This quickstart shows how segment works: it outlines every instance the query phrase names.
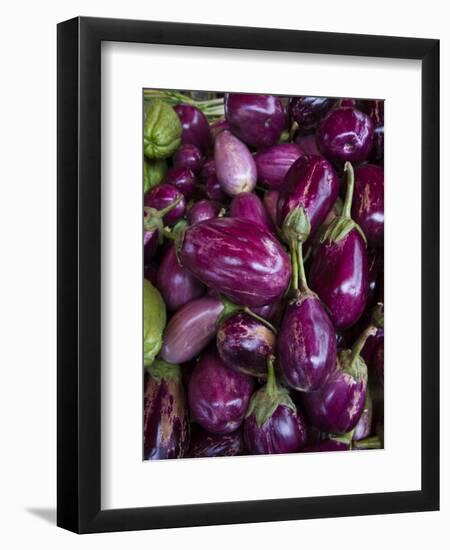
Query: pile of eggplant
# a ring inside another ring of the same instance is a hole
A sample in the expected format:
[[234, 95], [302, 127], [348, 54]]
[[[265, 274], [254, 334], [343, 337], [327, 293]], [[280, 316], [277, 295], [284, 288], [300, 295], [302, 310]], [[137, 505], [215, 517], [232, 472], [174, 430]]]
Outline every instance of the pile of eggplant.
[[383, 447], [384, 417], [384, 169], [384, 101], [226, 93], [222, 94], [157, 90], [144, 90], [144, 240], [144, 325], [143, 329], [144, 385], [144, 460], [371, 449]]

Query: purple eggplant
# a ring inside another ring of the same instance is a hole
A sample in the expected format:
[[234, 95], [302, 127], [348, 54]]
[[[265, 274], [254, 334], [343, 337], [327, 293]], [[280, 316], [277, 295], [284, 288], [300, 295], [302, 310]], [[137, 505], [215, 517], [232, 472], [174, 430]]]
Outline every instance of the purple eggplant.
[[301, 149], [298, 145], [290, 143], [283, 143], [274, 145], [267, 149], [260, 151], [254, 156], [257, 172], [258, 182], [263, 186], [269, 189], [275, 190], [279, 190], [283, 184], [285, 176], [292, 165], [303, 153]]
[[206, 296], [189, 302], [176, 312], [167, 325], [164, 333], [164, 337], [160, 355], [166, 361], [179, 364], [184, 363], [191, 360], [211, 342], [214, 338], [221, 315], [226, 313], [227, 307], [218, 297]]
[[291, 398], [287, 389], [277, 384], [274, 369], [272, 355], [267, 362], [267, 383], [252, 396], [246, 415], [244, 426], [244, 439], [246, 448], [254, 454], [277, 454], [298, 452], [306, 443], [307, 435], [305, 422]]
[[372, 367], [375, 373], [376, 378], [378, 383], [384, 388], [384, 338], [380, 341], [379, 341], [374, 351], [372, 358]]
[[366, 310], [374, 305], [379, 289], [381, 282], [381, 276], [383, 268], [383, 257], [379, 249], [373, 248], [368, 250], [367, 256], [368, 270], [368, 290]]
[[[159, 234], [157, 229], [149, 231], [144, 231], [143, 243], [144, 249], [144, 262], [149, 263], [155, 254], [158, 247], [159, 238]], [[144, 218], [145, 221], [145, 215]]]
[[175, 311], [187, 303], [202, 296], [206, 290], [203, 284], [189, 272], [180, 266], [176, 254], [176, 250], [173, 244], [167, 251], [161, 262], [158, 272], [157, 281], [157, 286], [163, 297], [168, 310]]
[[309, 131], [315, 129], [319, 122], [336, 103], [336, 98], [302, 96], [290, 98], [289, 109], [291, 120], [296, 122], [299, 126], [300, 130], [304, 130]]
[[225, 117], [230, 126], [233, 133], [245, 142], [249, 146], [257, 148], [265, 148], [274, 145], [278, 140], [285, 126], [286, 118], [285, 112], [282, 103], [278, 97], [269, 95], [231, 93], [225, 95]]
[[217, 178], [224, 192], [228, 195], [233, 196], [246, 191], [252, 191], [256, 185], [257, 175], [255, 162], [247, 146], [228, 130], [224, 130], [216, 137], [214, 145], [214, 157], [215, 161]]
[[223, 118], [220, 118], [212, 123], [210, 126], [210, 130], [212, 135], [213, 142], [215, 140], [218, 134], [224, 130], [230, 130], [230, 126], [227, 121]]
[[353, 220], [350, 216], [354, 183], [353, 174], [353, 169], [350, 163], [346, 163], [346, 170], [348, 174], [347, 191], [342, 216], [335, 218], [322, 236], [313, 257], [309, 275], [311, 287], [326, 305], [330, 313], [331, 319], [337, 328], [347, 328], [356, 323], [364, 311], [367, 298], [368, 279], [367, 266], [367, 256], [365, 238], [359, 226]]
[[197, 423], [207, 431], [218, 434], [228, 434], [238, 429], [243, 421], [253, 389], [254, 383], [251, 377], [234, 371], [228, 368], [221, 359], [216, 350], [212, 349], [204, 354], [196, 366], [189, 382], [188, 396], [190, 411]]
[[320, 151], [327, 159], [340, 163], [349, 162], [358, 163], [367, 159], [372, 148], [373, 136], [373, 122], [369, 116], [353, 107], [338, 107], [328, 113], [318, 126], [316, 134], [317, 144]]
[[187, 456], [191, 458], [199, 458], [227, 456], [238, 456], [246, 454], [244, 443], [243, 436], [240, 430], [227, 434], [213, 434], [199, 429], [191, 438], [191, 444]]
[[263, 203], [255, 193], [244, 192], [235, 196], [231, 202], [230, 207], [230, 217], [235, 218], [247, 219], [270, 232], [272, 232], [274, 228], [271, 220]]
[[188, 221], [190, 225], [194, 225], [196, 223], [217, 217], [219, 213], [221, 208], [219, 204], [211, 200], [203, 199], [193, 204], [188, 211], [187, 216]]
[[371, 398], [369, 388], [366, 388], [366, 398], [364, 408], [358, 421], [353, 431], [352, 436], [353, 441], [359, 441], [364, 439], [370, 436], [372, 431], [373, 409], [372, 399]]
[[186, 203], [183, 194], [175, 186], [168, 184], [162, 184], [150, 189], [144, 196], [144, 207], [150, 208], [155, 210], [155, 213], [150, 212], [150, 217], [153, 218], [158, 211], [166, 212], [162, 218], [164, 225], [173, 225], [183, 217], [186, 207]]
[[202, 167], [200, 174], [200, 178], [202, 182], [202, 183], [206, 184], [207, 181], [210, 176], [216, 174], [216, 171], [214, 158], [210, 158], [205, 161], [205, 162]]
[[264, 205], [268, 213], [273, 225], [276, 226], [277, 222], [277, 209], [279, 197], [279, 192], [274, 190], [270, 190], [265, 192], [263, 199]]
[[[324, 158], [311, 155], [304, 155], [293, 164], [287, 174], [280, 195], [278, 203], [278, 226], [283, 228], [283, 224], [288, 224], [295, 234], [302, 242], [317, 229], [333, 206], [338, 196], [339, 190], [339, 182], [333, 166]], [[289, 241], [292, 237], [284, 237]]]
[[322, 156], [317, 146], [315, 134], [298, 134], [295, 138], [295, 143], [300, 147], [304, 154]]
[[189, 446], [190, 423], [181, 376], [180, 367], [157, 359], [149, 369], [145, 384], [144, 405], [144, 460], [167, 459], [180, 458], [184, 456]]
[[164, 179], [164, 184], [169, 184], [175, 187], [182, 193], [185, 198], [185, 200], [189, 200], [193, 195], [196, 183], [196, 178], [193, 172], [189, 167], [185, 166], [179, 166], [173, 168], [169, 170]]
[[224, 202], [228, 200], [228, 196], [224, 192], [220, 183], [217, 178], [216, 174], [211, 174], [208, 178], [206, 182], [205, 189], [207, 197], [212, 200], [220, 202]]
[[199, 148], [192, 144], [183, 144], [175, 153], [173, 157], [173, 165], [176, 167], [186, 167], [192, 170], [193, 174], [197, 174], [201, 171], [204, 161], [202, 153]]
[[289, 285], [291, 274], [291, 266], [289, 256], [275, 237], [260, 227], [246, 220], [235, 218], [216, 218], [188, 227], [185, 232], [183, 240], [179, 245], [179, 255], [182, 265], [211, 289], [224, 294], [237, 304], [255, 307], [276, 302], [283, 296]]
[[267, 324], [267, 322], [262, 322], [245, 312], [239, 312], [228, 317], [221, 323], [217, 332], [216, 343], [219, 354], [226, 365], [235, 371], [262, 378], [266, 377], [267, 371], [267, 358], [274, 353], [275, 345], [275, 333]]
[[211, 147], [212, 143], [210, 130], [208, 121], [204, 113], [194, 106], [185, 104], [180, 104], [173, 107], [180, 120], [182, 128], [182, 134], [181, 138], [183, 144], [190, 144], [194, 145], [204, 153], [205, 155]]
[[367, 164], [359, 167], [355, 170], [355, 185], [352, 212], [353, 219], [359, 224], [371, 246], [382, 247], [384, 243], [384, 169], [376, 165]]
[[360, 354], [362, 348], [368, 336], [375, 333], [375, 327], [370, 326], [358, 339], [351, 349], [340, 351], [339, 358], [334, 369], [320, 389], [314, 392], [308, 392], [304, 394], [302, 399], [307, 415], [313, 426], [325, 432], [338, 433], [345, 433], [354, 429], [360, 418], [365, 406], [367, 381], [367, 367]]
[[379, 162], [383, 160], [384, 154], [384, 100], [369, 100], [361, 102], [361, 110], [367, 114], [371, 118], [374, 125], [373, 144], [369, 157], [372, 161]]

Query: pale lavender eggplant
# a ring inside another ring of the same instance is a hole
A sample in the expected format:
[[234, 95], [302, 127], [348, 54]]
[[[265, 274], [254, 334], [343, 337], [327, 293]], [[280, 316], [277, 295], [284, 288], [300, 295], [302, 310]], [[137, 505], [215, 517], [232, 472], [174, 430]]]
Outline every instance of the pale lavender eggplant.
[[373, 141], [373, 123], [370, 117], [364, 113], [353, 107], [346, 107], [344, 106], [331, 110], [320, 123], [317, 129], [316, 136], [318, 148], [325, 157], [331, 161], [341, 163], [347, 162], [359, 163], [367, 159], [371, 150]]
[[216, 168], [216, 175], [223, 191], [228, 195], [233, 196], [246, 191], [252, 191], [256, 185], [257, 175], [255, 162], [247, 146], [228, 130], [224, 130], [216, 137], [214, 145], [214, 156]]
[[233, 133], [241, 139], [248, 145], [257, 149], [269, 147], [275, 144], [278, 140], [285, 126], [286, 120], [286, 116], [282, 103], [278, 97], [272, 95], [242, 94], [233, 93], [225, 95], [224, 105], [225, 107], [225, 117]]
[[277, 211], [279, 196], [279, 192], [274, 190], [269, 190], [264, 193], [263, 202], [271, 220], [275, 227], [277, 223]]
[[317, 146], [316, 138], [315, 134], [298, 134], [295, 138], [295, 143], [300, 147], [304, 154], [312, 155], [316, 155], [320, 156], [321, 154]]
[[204, 160], [203, 155], [199, 148], [192, 144], [183, 144], [175, 153], [173, 156], [173, 165], [176, 167], [186, 167], [191, 169], [194, 174], [198, 174], [201, 170], [203, 165]]
[[217, 217], [220, 211], [221, 207], [217, 202], [210, 200], [202, 199], [192, 205], [187, 214], [187, 218], [190, 225], [194, 225], [196, 223]]
[[275, 144], [271, 147], [258, 152], [254, 157], [257, 171], [258, 183], [269, 189], [275, 190], [279, 190], [283, 184], [285, 176], [292, 165], [303, 153], [301, 149], [298, 145], [290, 143]]
[[270, 232], [272, 232], [274, 228], [271, 220], [264, 205], [260, 199], [255, 193], [243, 192], [234, 197], [231, 202], [229, 216], [235, 218], [247, 219]]
[[320, 97], [302, 96], [290, 98], [289, 109], [291, 120], [297, 122], [301, 130], [314, 130], [318, 123], [336, 103], [336, 98]]
[[214, 338], [216, 333], [218, 320], [224, 309], [224, 304], [218, 297], [206, 296], [192, 301], [186, 304], [174, 314], [167, 325], [164, 334], [162, 347], [159, 355], [166, 361], [177, 364], [184, 363], [191, 360], [207, 346]]
[[383, 246], [384, 242], [384, 171], [382, 167], [371, 164], [366, 164], [359, 167], [355, 170], [355, 185], [352, 209], [352, 217], [359, 225], [363, 231], [367, 239], [369, 245], [379, 247]]
[[204, 354], [196, 366], [189, 382], [188, 397], [190, 411], [195, 421], [208, 432], [219, 434], [228, 434], [238, 429], [243, 421], [254, 386], [253, 379], [249, 376], [233, 371], [226, 366], [214, 348]]
[[187, 456], [191, 458], [207, 458], [225, 456], [236, 456], [245, 455], [246, 451], [242, 434], [240, 430], [227, 434], [213, 434], [199, 428], [191, 437], [191, 443], [188, 451]]
[[157, 282], [157, 286], [161, 294], [168, 309], [174, 311], [191, 301], [202, 296], [206, 290], [203, 284], [179, 264], [176, 254], [176, 250], [173, 244], [165, 254], [162, 260], [158, 271]]
[[180, 202], [169, 212], [162, 218], [165, 225], [173, 225], [183, 217], [186, 207], [185, 199], [182, 193], [174, 185], [166, 184], [162, 184], [150, 189], [144, 196], [144, 206], [153, 208], [156, 210], [161, 210], [167, 207], [180, 197]]
[[185, 166], [179, 166], [173, 168], [169, 170], [164, 179], [163, 184], [169, 184], [177, 188], [184, 196], [185, 200], [189, 200], [192, 196], [194, 192], [196, 183], [196, 178], [193, 172], [189, 167]]
[[227, 201], [229, 199], [228, 195], [224, 192], [220, 183], [217, 178], [215, 173], [209, 176], [206, 182], [205, 188], [206, 196], [210, 199], [214, 201], [223, 202]]
[[245, 312], [239, 312], [228, 317], [220, 324], [216, 337], [216, 344], [218, 352], [222, 359], [228, 367], [236, 371], [253, 376], [265, 378], [267, 374], [267, 358], [275, 352], [275, 334], [270, 328]]
[[194, 106], [185, 104], [180, 104], [173, 107], [180, 120], [182, 127], [182, 144], [192, 144], [199, 148], [205, 155], [211, 147], [212, 143], [210, 130], [208, 121], [205, 115], [199, 109]]
[[186, 228], [179, 254], [183, 266], [211, 289], [224, 294], [237, 304], [255, 307], [276, 302], [283, 296], [289, 285], [291, 274], [291, 267], [289, 255], [275, 237], [265, 230], [248, 221], [237, 218], [215, 218]]

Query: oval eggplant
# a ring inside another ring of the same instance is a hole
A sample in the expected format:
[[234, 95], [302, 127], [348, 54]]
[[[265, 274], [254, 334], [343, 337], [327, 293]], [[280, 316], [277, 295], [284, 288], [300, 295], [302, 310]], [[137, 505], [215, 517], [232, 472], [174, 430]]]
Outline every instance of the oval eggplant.
[[216, 338], [216, 343], [219, 354], [226, 365], [235, 371], [258, 377], [265, 378], [267, 374], [267, 358], [274, 353], [275, 343], [275, 334], [270, 328], [245, 312], [239, 312], [224, 320], [219, 327]]
[[355, 187], [352, 208], [352, 215], [354, 220], [359, 224], [371, 246], [382, 247], [384, 242], [384, 169], [375, 165], [367, 164], [357, 168], [355, 171]]
[[177, 201], [179, 202], [163, 216], [164, 225], [173, 225], [183, 217], [186, 207], [186, 203], [183, 194], [175, 186], [168, 184], [161, 184], [149, 190], [144, 197], [144, 206], [155, 209], [157, 211], [165, 210], [169, 208]]
[[283, 143], [274, 145], [267, 149], [260, 151], [254, 156], [257, 172], [258, 182], [269, 189], [275, 190], [279, 190], [283, 184], [285, 176], [292, 165], [303, 153], [298, 145], [290, 143]]
[[208, 121], [204, 113], [194, 106], [185, 104], [179, 104], [174, 107], [174, 109], [181, 123], [182, 130], [181, 139], [183, 144], [192, 144], [199, 148], [205, 155], [211, 147], [212, 143], [210, 130]]
[[170, 184], [176, 188], [182, 193], [185, 198], [185, 200], [189, 200], [192, 196], [194, 192], [196, 183], [196, 178], [193, 172], [189, 167], [185, 166], [179, 166], [173, 168], [169, 171], [164, 179], [164, 184]]
[[158, 289], [151, 284], [147, 279], [144, 279], [143, 286], [143, 348], [144, 366], [150, 367], [161, 348], [163, 332], [166, 325], [166, 309], [165, 304]]
[[157, 281], [157, 286], [163, 297], [168, 310], [175, 311], [187, 303], [202, 296], [206, 290], [203, 284], [189, 272], [180, 266], [176, 254], [176, 250], [173, 244], [167, 251], [161, 262], [158, 272]]
[[214, 201], [210, 200], [203, 199], [193, 204], [191, 208], [188, 210], [187, 217], [188, 221], [190, 225], [194, 225], [196, 223], [217, 217], [221, 209], [219, 204]]
[[188, 394], [190, 411], [197, 423], [207, 431], [218, 434], [228, 434], [238, 429], [242, 423], [254, 385], [252, 377], [230, 370], [223, 362], [214, 348], [204, 354], [196, 366], [189, 382]]
[[289, 111], [291, 120], [297, 122], [301, 130], [311, 130], [315, 129], [318, 123], [336, 103], [336, 98], [302, 96], [300, 97], [292, 97], [289, 103]]
[[190, 427], [185, 395], [181, 379], [180, 366], [169, 364], [163, 361], [157, 360], [148, 370], [145, 386], [144, 401], [144, 460], [166, 459], [183, 458], [189, 446], [189, 439]]
[[193, 174], [197, 174], [201, 171], [203, 164], [203, 157], [202, 153], [199, 148], [192, 144], [183, 144], [175, 153], [173, 157], [173, 163], [174, 167], [186, 167], [192, 170]]
[[285, 293], [289, 285], [291, 274], [291, 266], [288, 254], [273, 235], [248, 221], [237, 218], [215, 218], [187, 228], [180, 246], [179, 256], [184, 267], [189, 270], [208, 287], [227, 296], [235, 303], [252, 307], [272, 303], [279, 300]]
[[257, 175], [255, 162], [247, 146], [229, 131], [224, 130], [216, 137], [214, 147], [214, 157], [215, 161], [217, 178], [224, 192], [228, 195], [233, 196], [245, 191], [252, 191], [256, 184]]
[[271, 95], [245, 94], [236, 93], [225, 94], [224, 106], [225, 108], [225, 117], [231, 128], [234, 134], [244, 141], [247, 145], [257, 148], [269, 147], [275, 144], [278, 140], [283, 130], [286, 120], [285, 112], [282, 103], [278, 97]]
[[246, 454], [242, 433], [238, 430], [229, 434], [212, 434], [203, 430], [198, 430], [192, 437], [190, 447], [187, 456], [194, 458], [219, 457], [222, 456], [238, 456]]
[[254, 223], [270, 232], [273, 232], [273, 226], [270, 218], [263, 204], [257, 195], [254, 193], [243, 192], [235, 196], [231, 202], [229, 215], [233, 218], [239, 218], [248, 220]]

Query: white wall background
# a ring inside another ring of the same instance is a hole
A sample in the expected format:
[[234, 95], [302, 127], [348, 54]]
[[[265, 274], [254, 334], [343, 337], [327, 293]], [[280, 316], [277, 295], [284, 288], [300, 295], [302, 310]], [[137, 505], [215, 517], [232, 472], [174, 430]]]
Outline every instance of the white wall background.
[[[266, 7], [262, 1], [190, 2], [175, 0], [166, 3], [110, 0], [67, 0], [63, 2], [42, 0], [38, 2], [9, 3], [2, 13], [0, 79], [0, 159], [0, 363], [1, 367], [0, 392], [0, 545], [9, 549], [40, 545], [47, 548], [95, 548], [99, 543], [113, 549], [127, 545], [187, 549], [245, 547], [273, 548], [282, 542], [304, 548], [346, 548], [355, 543], [369, 550], [401, 544], [411, 549], [422, 548], [439, 539], [448, 540], [447, 524], [450, 519], [449, 465], [450, 461], [450, 408], [447, 393], [450, 377], [447, 366], [450, 355], [449, 286], [442, 283], [442, 376], [441, 380], [442, 442], [442, 509], [439, 513], [351, 518], [114, 534], [78, 537], [55, 527], [56, 407], [56, 85], [56, 22], [78, 15], [181, 21], [441, 38], [441, 98], [450, 98], [450, 40], [444, 2], [439, 0], [400, 2], [381, 0], [364, 8], [361, 2], [349, 0], [344, 4], [326, 0], [304, 3], [280, 0]], [[441, 101], [442, 258], [442, 281], [450, 281], [449, 242], [450, 171], [447, 159], [450, 148], [450, 124], [449, 101]]]

